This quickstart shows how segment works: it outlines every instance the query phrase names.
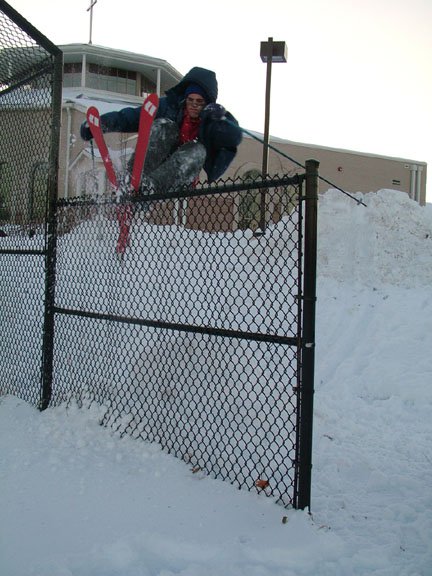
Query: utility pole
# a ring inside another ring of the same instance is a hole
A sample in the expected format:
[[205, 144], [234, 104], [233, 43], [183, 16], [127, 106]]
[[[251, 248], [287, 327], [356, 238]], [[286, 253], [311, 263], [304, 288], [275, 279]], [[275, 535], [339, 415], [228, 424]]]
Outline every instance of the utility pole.
[[92, 0], [90, 5], [86, 12], [89, 12], [90, 10], [90, 29], [89, 40], [89, 44], [92, 44], [92, 34], [93, 16], [93, 8], [94, 6], [97, 2], [97, 0]]

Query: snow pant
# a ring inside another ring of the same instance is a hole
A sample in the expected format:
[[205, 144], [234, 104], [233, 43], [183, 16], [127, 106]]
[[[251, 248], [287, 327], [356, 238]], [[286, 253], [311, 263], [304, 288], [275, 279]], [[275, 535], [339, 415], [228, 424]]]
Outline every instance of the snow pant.
[[165, 118], [156, 119], [153, 123], [141, 181], [140, 191], [144, 194], [168, 192], [192, 184], [199, 174], [204, 164], [206, 153], [205, 147], [200, 143], [195, 141], [187, 142], [178, 148], [179, 130], [177, 124]]

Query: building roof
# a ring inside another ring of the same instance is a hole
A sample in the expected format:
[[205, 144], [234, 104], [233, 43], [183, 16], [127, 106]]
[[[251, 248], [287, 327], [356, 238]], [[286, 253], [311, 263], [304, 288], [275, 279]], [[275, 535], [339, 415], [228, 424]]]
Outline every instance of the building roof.
[[172, 66], [165, 60], [127, 51], [100, 46], [92, 44], [68, 44], [59, 46], [63, 53], [63, 58], [65, 63], [72, 63], [82, 59], [85, 55], [86, 62], [99, 64], [103, 63], [104, 66], [121, 68], [127, 70], [132, 70], [143, 74], [156, 84], [157, 80], [157, 71], [160, 70], [161, 76], [161, 92], [162, 94], [170, 87], [180, 81], [183, 75]]
[[96, 106], [101, 114], [108, 112], [119, 110], [125, 107], [132, 106], [138, 106], [142, 104], [143, 100], [142, 96], [135, 96], [126, 94], [104, 93], [95, 89], [83, 88], [69, 88], [62, 89], [62, 99], [64, 104], [71, 104], [77, 109], [85, 113], [90, 106]]

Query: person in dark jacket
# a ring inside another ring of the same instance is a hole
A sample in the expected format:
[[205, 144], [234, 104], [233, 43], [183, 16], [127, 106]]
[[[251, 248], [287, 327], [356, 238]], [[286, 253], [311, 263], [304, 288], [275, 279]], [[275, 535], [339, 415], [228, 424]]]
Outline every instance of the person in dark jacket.
[[[140, 187], [143, 194], [160, 193], [191, 184], [198, 179], [200, 171], [204, 168], [209, 182], [214, 181], [221, 177], [235, 156], [242, 138], [241, 131], [235, 118], [216, 101], [218, 94], [218, 83], [214, 72], [200, 67], [193, 67], [177, 85], [167, 91], [165, 96], [160, 99], [158, 111], [153, 124]], [[141, 107], [128, 107], [118, 111], [101, 115], [101, 124], [103, 132], [137, 132]], [[81, 137], [85, 140], [90, 140], [92, 136], [88, 125], [85, 121], [81, 127]]]

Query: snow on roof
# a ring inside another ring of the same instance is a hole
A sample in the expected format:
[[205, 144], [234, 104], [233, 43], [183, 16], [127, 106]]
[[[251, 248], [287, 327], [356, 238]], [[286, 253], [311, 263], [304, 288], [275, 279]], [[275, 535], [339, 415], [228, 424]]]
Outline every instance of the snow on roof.
[[84, 112], [91, 106], [96, 106], [101, 114], [117, 110], [129, 106], [135, 107], [140, 105], [144, 99], [140, 97], [108, 93], [103, 95], [99, 93], [93, 93], [87, 89], [65, 88], [63, 89], [62, 98], [64, 104], [72, 104], [81, 111]]
[[46, 88], [42, 89], [26, 88], [25, 87], [17, 91], [12, 91], [2, 95], [0, 99], [0, 109], [20, 109], [24, 108], [31, 109], [42, 109], [47, 108], [51, 105], [52, 99], [52, 94], [50, 89]]

